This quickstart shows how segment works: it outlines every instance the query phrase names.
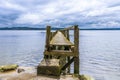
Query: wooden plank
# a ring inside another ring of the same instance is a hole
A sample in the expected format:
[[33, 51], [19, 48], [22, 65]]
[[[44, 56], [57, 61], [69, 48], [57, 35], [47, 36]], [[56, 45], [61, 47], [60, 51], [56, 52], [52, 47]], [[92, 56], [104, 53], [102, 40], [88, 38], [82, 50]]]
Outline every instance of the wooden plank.
[[60, 46], [61, 45], [65, 45], [70, 46], [68, 45], [73, 45], [73, 43], [68, 40], [61, 31], [58, 31], [55, 36], [54, 36], [50, 42], [50, 45], [56, 45]]
[[74, 52], [75, 52], [77, 56], [75, 57], [74, 58], [74, 74], [79, 74], [79, 30], [77, 25], [73, 27], [75, 28], [74, 31]]
[[51, 55], [64, 56], [78, 56], [72, 52], [68, 51], [63, 51], [65, 52], [60, 51], [62, 52], [58, 51], [60, 52], [56, 51], [52, 51], [48, 52], [50, 51], [45, 51], [44, 54], [47, 55]]

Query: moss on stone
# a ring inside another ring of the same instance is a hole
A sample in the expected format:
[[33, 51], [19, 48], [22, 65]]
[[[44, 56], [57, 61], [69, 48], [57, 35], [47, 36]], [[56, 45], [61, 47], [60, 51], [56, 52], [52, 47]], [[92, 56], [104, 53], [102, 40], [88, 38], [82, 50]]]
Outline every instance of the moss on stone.
[[80, 80], [94, 80], [94, 78], [88, 75], [81, 75], [77, 74], [73, 74], [72, 73], [73, 77], [78, 77], [79, 79]]
[[94, 78], [88, 75], [79, 75], [79, 79], [82, 80], [96, 80]]
[[8, 65], [0, 66], [0, 72], [4, 72], [12, 70], [14, 70], [19, 66], [16, 64], [11, 64], [13, 65]]

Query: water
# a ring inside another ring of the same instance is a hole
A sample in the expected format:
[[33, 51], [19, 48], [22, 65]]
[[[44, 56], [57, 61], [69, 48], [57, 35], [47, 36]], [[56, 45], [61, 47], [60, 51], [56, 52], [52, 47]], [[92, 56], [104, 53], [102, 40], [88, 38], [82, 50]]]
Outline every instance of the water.
[[8, 64], [12, 64], [15, 63], [20, 65], [21, 66], [34, 66], [38, 65], [38, 64], [42, 58], [43, 56], [44, 47], [45, 37], [45, 31], [0, 31], [0, 65]]
[[[81, 74], [87, 74], [92, 76], [97, 80], [120, 80], [120, 36], [119, 38], [120, 31], [98, 31], [93, 30], [89, 31], [88, 29], [87, 31], [83, 30], [85, 31], [80, 31], [80, 66]], [[0, 31], [0, 65], [9, 64], [14, 64], [12, 63], [18, 64], [21, 66], [37, 66], [40, 61], [43, 57], [43, 54], [45, 42], [45, 31]]]
[[81, 61], [81, 73], [88, 74], [89, 74], [95, 77], [96, 79], [97, 80], [120, 80], [120, 36], [119, 38], [120, 31], [81, 31], [80, 37], [81, 35], [80, 42], [80, 47], [81, 57], [80, 55]]

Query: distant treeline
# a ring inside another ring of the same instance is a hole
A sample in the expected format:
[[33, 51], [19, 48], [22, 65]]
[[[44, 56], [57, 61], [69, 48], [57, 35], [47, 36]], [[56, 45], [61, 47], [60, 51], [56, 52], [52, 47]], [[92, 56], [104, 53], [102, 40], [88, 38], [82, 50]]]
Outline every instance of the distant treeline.
[[80, 30], [120, 30], [120, 28], [83, 28], [81, 29], [80, 27]]
[[[4, 28], [0, 28], [0, 30], [46, 30], [46, 28], [36, 28], [24, 27], [14, 27], [8, 28], [10, 27], [6, 27]], [[52, 30], [55, 30], [62, 29], [64, 28], [52, 28]]]
[[[9, 27], [11, 28], [7, 27], [3, 27], [5, 28], [0, 28], [0, 30], [46, 30], [46, 28], [36, 28], [24, 27]], [[80, 28], [80, 30], [120, 30], [120, 28]], [[50, 28], [53, 30], [58, 30], [63, 29], [65, 28]]]

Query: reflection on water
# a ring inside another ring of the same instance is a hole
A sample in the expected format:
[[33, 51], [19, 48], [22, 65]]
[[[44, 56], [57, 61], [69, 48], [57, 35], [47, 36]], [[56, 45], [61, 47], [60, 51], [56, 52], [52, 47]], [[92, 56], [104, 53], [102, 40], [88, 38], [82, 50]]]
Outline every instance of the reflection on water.
[[[119, 55], [120, 49], [120, 39], [119, 37], [120, 31], [91, 31], [87, 30], [89, 31], [80, 31], [80, 66], [81, 74], [88, 74], [94, 77], [95, 77], [96, 80], [120, 80], [120, 53]], [[45, 31], [0, 31], [0, 65], [14, 63], [18, 64], [22, 66], [37, 66], [43, 56], [44, 47], [45, 43]]]

